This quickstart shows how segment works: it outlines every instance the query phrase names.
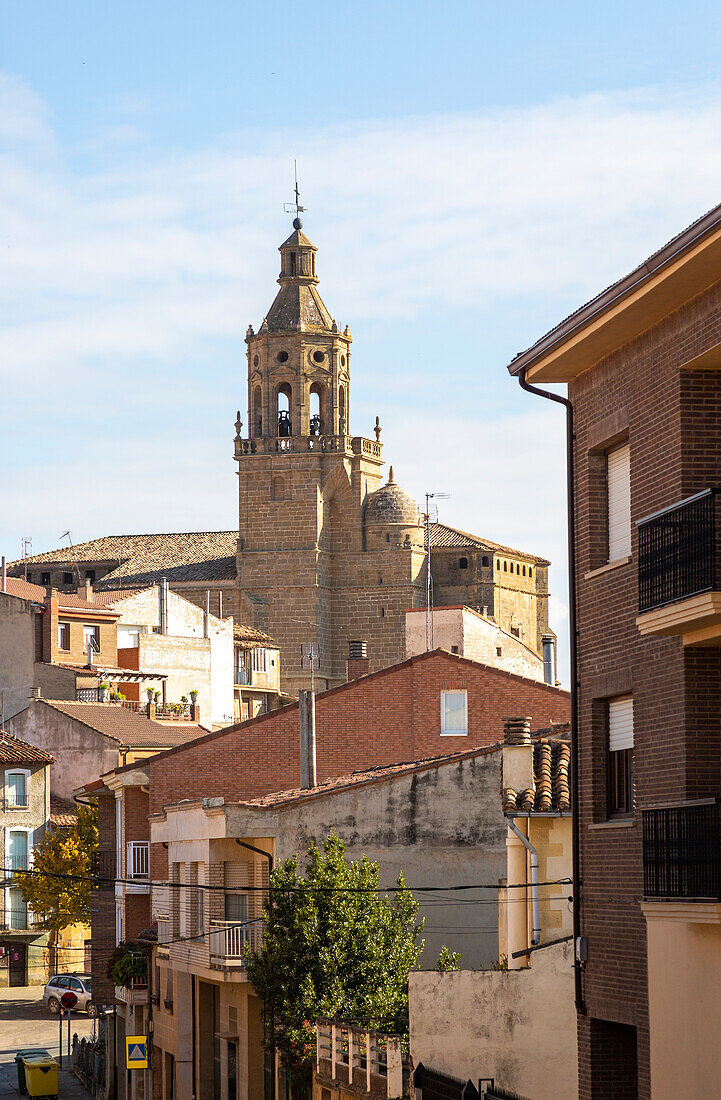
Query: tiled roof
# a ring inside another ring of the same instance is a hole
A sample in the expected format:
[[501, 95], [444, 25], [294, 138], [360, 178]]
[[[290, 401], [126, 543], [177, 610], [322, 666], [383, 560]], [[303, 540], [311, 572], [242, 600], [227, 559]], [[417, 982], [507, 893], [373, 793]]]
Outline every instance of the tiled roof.
[[76, 804], [69, 800], [63, 799], [55, 795], [51, 794], [50, 801], [50, 821], [56, 827], [71, 827], [77, 822], [77, 813]]
[[6, 588], [7, 594], [17, 598], [38, 603], [44, 603], [46, 598], [46, 592], [45, 587], [28, 582], [23, 578], [7, 577], [6, 582]]
[[543, 565], [550, 564], [547, 559], [519, 550], [499, 544], [436, 522], [430, 524], [430, 532], [431, 548], [443, 549], [448, 548], [458, 549], [465, 548], [475, 548], [486, 549], [492, 552], [500, 552]]
[[91, 566], [95, 563], [111, 564], [114, 568], [97, 582], [97, 587], [112, 587], [114, 583], [123, 587], [144, 587], [165, 577], [170, 583], [183, 581], [202, 583], [209, 581], [234, 580], [236, 575], [235, 562], [237, 531], [219, 531], [215, 532], [190, 532], [108, 536], [33, 556], [10, 564], [12, 568], [51, 564], [59, 566], [81, 563]]
[[198, 737], [206, 735], [208, 731], [195, 723], [183, 722], [151, 721], [147, 717], [121, 705], [50, 700], [42, 699], [37, 702], [69, 717], [125, 746], [140, 748], [169, 748], [182, 745]]
[[236, 805], [260, 808], [273, 808], [310, 798], [315, 798], [345, 789], [374, 782], [392, 779], [404, 775], [432, 769], [481, 756], [496, 753], [503, 747], [499, 742], [490, 745], [429, 758], [360, 770], [346, 775], [329, 778], [312, 788], [299, 788], [272, 793], [257, 798], [236, 803]]
[[268, 635], [251, 627], [240, 624], [234, 626], [233, 634], [235, 642], [254, 645], [260, 645], [270, 648], [278, 648], [278, 644]]
[[557, 737], [553, 738], [542, 737], [534, 740], [533, 749], [534, 788], [519, 792], [510, 787], [504, 788], [502, 799], [504, 813], [539, 813], [570, 812], [571, 806], [570, 783], [569, 773], [570, 767], [570, 742]]
[[0, 731], [0, 764], [35, 764], [42, 765], [51, 764], [55, 761], [53, 756], [41, 749], [15, 737], [7, 731]]
[[147, 585], [134, 588], [122, 589], [107, 589], [93, 590], [93, 594], [96, 604], [100, 606], [113, 606], [118, 603], [135, 596], [153, 585]]

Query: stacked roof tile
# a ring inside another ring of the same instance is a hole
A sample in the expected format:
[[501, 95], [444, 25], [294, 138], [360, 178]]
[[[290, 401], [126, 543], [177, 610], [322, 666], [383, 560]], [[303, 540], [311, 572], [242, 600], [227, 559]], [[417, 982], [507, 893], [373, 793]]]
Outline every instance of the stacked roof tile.
[[53, 756], [41, 749], [15, 737], [7, 731], [0, 731], [0, 765], [15, 764], [44, 765], [51, 764], [55, 761]]
[[503, 789], [503, 809], [505, 813], [562, 813], [569, 812], [571, 808], [570, 785], [570, 745], [568, 741], [555, 738], [540, 738], [534, 741], [533, 758], [534, 787], [519, 792], [510, 786]]

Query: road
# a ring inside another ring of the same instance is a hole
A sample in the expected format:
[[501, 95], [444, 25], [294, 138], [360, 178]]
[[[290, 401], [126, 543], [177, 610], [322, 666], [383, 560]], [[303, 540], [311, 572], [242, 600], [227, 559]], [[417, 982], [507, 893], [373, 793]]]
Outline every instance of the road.
[[[24, 1047], [39, 1047], [47, 1049], [55, 1058], [58, 1053], [59, 1026], [57, 1017], [52, 1017], [42, 1001], [43, 986], [24, 987], [0, 989], [0, 1100], [18, 1100], [15, 1052]], [[62, 1073], [60, 1096], [69, 1100], [89, 1096], [78, 1082]], [[77, 1032], [79, 1037], [92, 1035], [95, 1021], [80, 1013], [71, 1017], [71, 1033]], [[64, 1020], [63, 1031], [64, 1054], [67, 1052], [67, 1026]]]

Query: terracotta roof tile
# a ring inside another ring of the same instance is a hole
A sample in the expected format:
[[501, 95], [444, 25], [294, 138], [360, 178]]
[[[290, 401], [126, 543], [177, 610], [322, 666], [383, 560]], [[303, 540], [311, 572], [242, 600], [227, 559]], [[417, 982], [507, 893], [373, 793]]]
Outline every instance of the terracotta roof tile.
[[430, 533], [431, 547], [440, 549], [449, 548], [457, 549], [466, 548], [475, 548], [486, 549], [492, 552], [500, 552], [543, 565], [550, 564], [547, 559], [523, 551], [508, 547], [454, 528], [436, 522], [430, 524]]
[[125, 746], [141, 748], [169, 748], [182, 745], [198, 737], [206, 735], [208, 731], [195, 723], [183, 722], [151, 721], [145, 716], [118, 704], [75, 702], [42, 699], [37, 702], [69, 717]]
[[44, 587], [29, 582], [23, 578], [19, 577], [7, 577], [6, 582], [6, 590], [8, 594], [14, 597], [38, 603], [44, 603], [46, 598], [46, 591]]
[[534, 739], [533, 748], [534, 788], [518, 791], [511, 787], [504, 788], [502, 798], [504, 813], [568, 813], [571, 808], [570, 775], [570, 741], [557, 736], [552, 738], [540, 737]]
[[50, 801], [50, 821], [56, 827], [71, 827], [77, 822], [77, 811], [76, 804], [70, 800], [63, 799], [55, 795], [51, 794]]
[[0, 731], [0, 764], [51, 764], [55, 761], [53, 756], [41, 749], [15, 737], [7, 731]]
[[274, 641], [271, 637], [264, 633], [251, 627], [240, 624], [234, 626], [233, 634], [235, 641], [240, 643], [260, 645], [270, 648], [278, 648], [278, 643]]
[[109, 573], [97, 582], [97, 590], [119, 584], [124, 588], [149, 586], [164, 577], [171, 583], [186, 581], [202, 583], [209, 581], [234, 580], [236, 575], [235, 562], [237, 531], [218, 531], [214, 532], [185, 532], [106, 536], [70, 547], [64, 547], [11, 563], [11, 568], [24, 568], [29, 566], [53, 564], [60, 568], [64, 565], [101, 563], [111, 565]]

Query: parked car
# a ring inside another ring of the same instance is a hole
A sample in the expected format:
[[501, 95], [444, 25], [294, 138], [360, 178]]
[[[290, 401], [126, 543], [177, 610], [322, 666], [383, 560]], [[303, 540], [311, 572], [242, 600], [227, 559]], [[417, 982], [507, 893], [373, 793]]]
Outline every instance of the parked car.
[[78, 999], [74, 1010], [85, 1010], [89, 1016], [96, 1016], [96, 1007], [92, 1002], [91, 979], [90, 975], [76, 974], [63, 974], [52, 976], [46, 985], [43, 995], [43, 999], [52, 1014], [57, 1015], [61, 1009], [60, 997], [69, 990], [75, 993]]

